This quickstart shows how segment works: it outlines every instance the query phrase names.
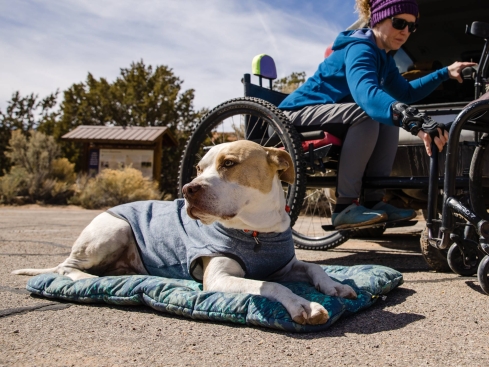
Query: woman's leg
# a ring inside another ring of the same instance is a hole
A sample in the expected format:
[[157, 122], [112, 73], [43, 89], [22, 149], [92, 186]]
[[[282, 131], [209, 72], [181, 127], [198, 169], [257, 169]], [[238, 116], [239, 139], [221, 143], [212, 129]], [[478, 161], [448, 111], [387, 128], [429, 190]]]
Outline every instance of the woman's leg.
[[[398, 127], [379, 124], [379, 130], [376, 144], [368, 162], [365, 172], [365, 177], [386, 177], [390, 176], [398, 147], [399, 135], [399, 129]], [[381, 201], [385, 194], [385, 189], [370, 190], [366, 189], [364, 198], [366, 202]]]
[[363, 175], [378, 140], [379, 134], [379, 123], [373, 120], [355, 103], [344, 103], [342, 104], [332, 104], [309, 106], [297, 111], [284, 111], [294, 125], [311, 128], [317, 128], [335, 134], [335, 131], [343, 141], [338, 174], [337, 195], [337, 202], [340, 206], [349, 205], [360, 196]]
[[370, 118], [357, 121], [350, 126], [343, 143], [339, 165], [338, 175], [337, 200], [338, 205], [348, 205], [359, 198], [362, 186], [362, 181], [364, 173], [378, 142], [380, 124]]
[[[377, 143], [372, 153], [365, 172], [365, 177], [385, 177], [390, 176], [398, 147], [399, 128], [392, 126], [379, 124], [379, 131]], [[406, 221], [416, 217], [416, 212], [411, 209], [404, 209], [395, 207], [382, 201], [385, 194], [385, 189], [381, 189], [373, 190], [365, 189], [364, 206], [377, 210], [382, 210], [386, 212], [388, 222]]]
[[333, 224], [338, 229], [355, 227], [377, 223], [387, 219], [386, 213], [382, 210], [369, 209], [352, 203], [357, 200], [360, 195], [362, 180], [366, 167], [377, 143], [379, 132], [379, 123], [373, 120], [357, 105], [353, 103], [347, 104], [325, 105], [308, 107], [296, 112], [286, 113], [295, 125], [305, 126], [313, 128], [317, 127], [333, 134], [337, 131], [347, 131], [346, 136], [342, 136], [343, 142], [339, 170], [338, 169], [337, 202], [332, 217]]
[[[368, 177], [386, 177], [390, 176], [398, 145], [399, 127], [384, 125], [370, 119], [355, 123], [349, 129], [343, 144], [338, 175], [338, 193], [337, 204], [334, 211], [338, 215], [350, 205], [352, 201], [359, 197], [362, 185], [363, 172]], [[385, 221], [394, 222], [409, 220], [416, 216], [416, 212], [411, 209], [397, 208], [382, 201], [385, 194], [385, 189], [366, 190], [363, 206], [374, 211], [383, 211], [386, 215]], [[357, 221], [357, 215], [350, 214], [350, 218], [341, 218], [334, 223], [351, 223]], [[357, 208], [358, 218], [363, 218], [372, 213], [367, 210], [361, 210]]]
[[349, 128], [355, 122], [370, 118], [359, 106], [354, 103], [344, 103], [340, 104], [334, 104], [316, 105], [305, 107], [297, 111], [283, 111], [294, 125], [299, 126], [305, 130], [323, 130], [343, 139]]

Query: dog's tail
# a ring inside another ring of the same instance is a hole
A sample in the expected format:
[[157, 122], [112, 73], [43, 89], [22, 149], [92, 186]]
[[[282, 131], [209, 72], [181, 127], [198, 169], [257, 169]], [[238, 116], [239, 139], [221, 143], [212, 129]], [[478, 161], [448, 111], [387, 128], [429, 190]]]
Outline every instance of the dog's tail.
[[11, 274], [20, 275], [26, 275], [33, 276], [41, 274], [50, 273], [57, 273], [58, 267], [53, 267], [55, 268], [43, 269], [20, 269], [12, 271]]

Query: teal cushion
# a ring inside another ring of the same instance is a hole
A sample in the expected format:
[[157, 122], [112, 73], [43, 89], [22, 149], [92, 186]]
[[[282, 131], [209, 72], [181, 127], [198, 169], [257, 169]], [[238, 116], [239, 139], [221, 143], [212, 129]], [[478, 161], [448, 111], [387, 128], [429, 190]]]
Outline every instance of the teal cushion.
[[113, 276], [85, 279], [74, 281], [67, 277], [54, 274], [42, 274], [29, 279], [26, 290], [44, 297], [82, 303], [103, 303], [126, 306], [137, 305], [145, 305], [162, 312], [194, 319], [252, 325], [292, 332], [309, 332], [325, 330], [342, 316], [347, 316], [371, 306], [380, 297], [386, 294], [403, 282], [402, 274], [391, 268], [375, 265], [360, 265], [351, 267], [339, 266], [322, 266], [330, 277], [342, 283], [348, 284], [356, 290], [358, 297], [355, 301], [326, 295], [319, 292], [310, 284], [297, 282], [282, 283], [296, 294], [321, 304], [328, 310], [330, 318], [325, 325], [302, 325], [295, 323], [282, 305], [260, 296], [245, 294], [213, 292], [202, 291], [202, 284], [193, 281], [142, 275], [124, 276]]

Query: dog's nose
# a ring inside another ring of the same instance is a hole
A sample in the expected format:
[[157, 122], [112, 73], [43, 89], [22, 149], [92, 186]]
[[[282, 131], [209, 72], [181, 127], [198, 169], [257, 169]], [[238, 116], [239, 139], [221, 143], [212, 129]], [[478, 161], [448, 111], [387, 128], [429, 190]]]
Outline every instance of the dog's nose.
[[189, 183], [185, 185], [184, 185], [182, 189], [182, 194], [183, 192], [184, 197], [190, 197], [192, 196], [202, 188], [203, 187], [199, 184], [195, 183]]

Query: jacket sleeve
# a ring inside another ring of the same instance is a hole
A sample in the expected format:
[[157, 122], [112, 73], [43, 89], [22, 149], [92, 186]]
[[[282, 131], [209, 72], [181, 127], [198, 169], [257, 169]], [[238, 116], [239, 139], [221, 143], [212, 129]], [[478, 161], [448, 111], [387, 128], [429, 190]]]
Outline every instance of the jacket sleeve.
[[398, 71], [393, 60], [391, 59], [392, 66], [390, 69], [386, 82], [385, 89], [390, 95], [398, 101], [408, 104], [414, 103], [426, 97], [430, 94], [444, 81], [449, 79], [448, 68], [446, 67], [433, 72], [421, 78], [408, 82]]
[[[378, 52], [373, 46], [366, 43], [356, 43], [347, 49], [345, 55], [345, 71], [348, 85], [354, 100], [371, 118], [381, 123], [388, 125], [395, 125], [392, 119], [392, 115], [391, 106], [393, 102], [399, 101], [409, 104], [421, 99], [433, 91], [448, 75], [446, 68], [422, 78], [411, 83], [407, 82], [399, 73], [393, 61], [382, 60]], [[382, 66], [387, 67], [390, 69], [385, 80], [379, 80], [379, 75], [382, 79]]]
[[349, 46], [345, 53], [345, 70], [347, 82], [353, 98], [356, 103], [373, 119], [381, 123], [389, 125], [394, 125], [391, 114], [390, 107], [396, 100], [384, 91], [381, 87], [381, 82], [378, 77], [380, 73], [381, 58], [377, 51], [370, 45], [366, 43], [357, 43]]

